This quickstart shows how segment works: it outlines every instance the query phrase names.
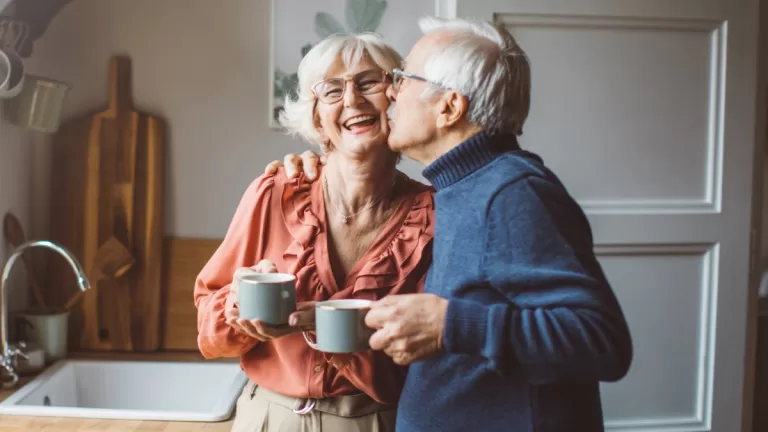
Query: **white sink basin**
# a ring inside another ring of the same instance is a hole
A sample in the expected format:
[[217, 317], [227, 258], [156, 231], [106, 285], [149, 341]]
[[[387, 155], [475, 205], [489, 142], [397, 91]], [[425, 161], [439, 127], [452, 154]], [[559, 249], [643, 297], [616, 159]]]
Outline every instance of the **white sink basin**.
[[128, 361], [106, 360], [70, 360], [64, 359], [55, 364], [0, 403], [0, 415], [15, 415], [144, 420], [217, 422], [229, 419], [247, 379], [236, 362]]

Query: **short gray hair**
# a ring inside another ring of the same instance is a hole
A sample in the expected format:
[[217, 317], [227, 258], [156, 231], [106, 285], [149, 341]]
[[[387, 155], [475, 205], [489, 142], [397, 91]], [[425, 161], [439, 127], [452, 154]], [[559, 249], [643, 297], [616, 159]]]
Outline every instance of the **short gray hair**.
[[400, 66], [402, 58], [392, 47], [384, 43], [381, 37], [372, 33], [360, 33], [356, 34], [342, 34], [332, 35], [322, 40], [305, 55], [298, 68], [298, 78], [297, 99], [292, 99], [290, 95], [286, 96], [284, 104], [284, 110], [279, 117], [279, 121], [289, 134], [294, 136], [298, 135], [311, 143], [319, 146], [325, 151], [326, 147], [316, 129], [314, 120], [315, 96], [312, 91], [312, 86], [323, 80], [326, 74], [336, 60], [340, 55], [345, 67], [353, 67], [367, 54], [374, 63], [386, 72], [391, 74], [392, 69]]
[[444, 30], [455, 34], [455, 38], [435, 51], [425, 63], [424, 76], [430, 81], [444, 87], [458, 91], [469, 99], [468, 120], [493, 133], [511, 133], [520, 136], [529, 112], [531, 83], [529, 59], [512, 35], [500, 24], [490, 22], [459, 19], [446, 20], [433, 17], [425, 17], [419, 20], [419, 27], [424, 34]]

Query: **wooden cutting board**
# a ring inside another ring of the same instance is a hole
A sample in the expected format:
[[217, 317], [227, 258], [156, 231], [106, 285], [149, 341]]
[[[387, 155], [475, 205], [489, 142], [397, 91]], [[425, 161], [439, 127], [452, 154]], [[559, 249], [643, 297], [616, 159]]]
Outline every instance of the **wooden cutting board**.
[[[53, 137], [50, 233], [52, 239], [70, 249], [81, 262], [89, 277], [97, 280], [93, 290], [85, 294], [73, 308], [70, 320], [69, 349], [148, 352], [159, 349], [161, 301], [165, 133], [165, 122], [157, 117], [134, 109], [132, 98], [131, 63], [129, 57], [117, 56], [110, 61], [108, 106], [104, 110], [67, 121]], [[115, 245], [114, 238], [127, 248], [135, 260], [133, 267], [121, 277], [102, 277], [93, 262], [100, 248]], [[49, 259], [48, 297], [61, 305], [76, 291], [71, 271], [62, 260]]]
[[164, 305], [162, 313], [162, 319], [164, 331], [161, 344], [162, 350], [177, 351], [198, 351], [197, 338], [197, 310], [194, 304], [193, 292], [197, 276], [224, 239], [184, 238], [165, 237], [164, 260], [165, 265], [163, 282], [164, 298]]

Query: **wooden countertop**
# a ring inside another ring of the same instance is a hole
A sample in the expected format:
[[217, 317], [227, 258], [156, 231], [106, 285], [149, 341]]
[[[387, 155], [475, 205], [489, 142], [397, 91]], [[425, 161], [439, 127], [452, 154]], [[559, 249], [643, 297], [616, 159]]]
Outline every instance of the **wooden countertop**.
[[[0, 432], [20, 431], [63, 432], [189, 432], [201, 431], [212, 432], [230, 432], [233, 420], [213, 423], [191, 422], [141, 421], [74, 418], [44, 417], [33, 417], [9, 415], [0, 415]], [[188, 361], [203, 360], [202, 356], [197, 353], [179, 353], [166, 352], [149, 354], [89, 353], [72, 353], [68, 358], [111, 359], [157, 360], [178, 361]], [[8, 397], [24, 384], [33, 378], [27, 377], [21, 380], [16, 390], [0, 390], [0, 402]], [[219, 361], [233, 361], [231, 360], [215, 360]]]
[[232, 427], [232, 420], [218, 423], [184, 422], [142, 421], [118, 420], [83, 419], [69, 418], [9, 416], [0, 416], [0, 431], [49, 432], [194, 432], [198, 431], [213, 432], [230, 432]]

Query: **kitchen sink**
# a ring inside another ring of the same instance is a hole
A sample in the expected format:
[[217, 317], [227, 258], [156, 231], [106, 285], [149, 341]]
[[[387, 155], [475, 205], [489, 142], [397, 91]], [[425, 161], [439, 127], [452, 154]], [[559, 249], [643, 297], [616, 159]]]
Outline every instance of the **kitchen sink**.
[[236, 362], [107, 360], [87, 360], [65, 359], [57, 362], [0, 403], [0, 415], [16, 415], [141, 420], [184, 421], [214, 422], [227, 420], [232, 414], [238, 397], [247, 379]]

